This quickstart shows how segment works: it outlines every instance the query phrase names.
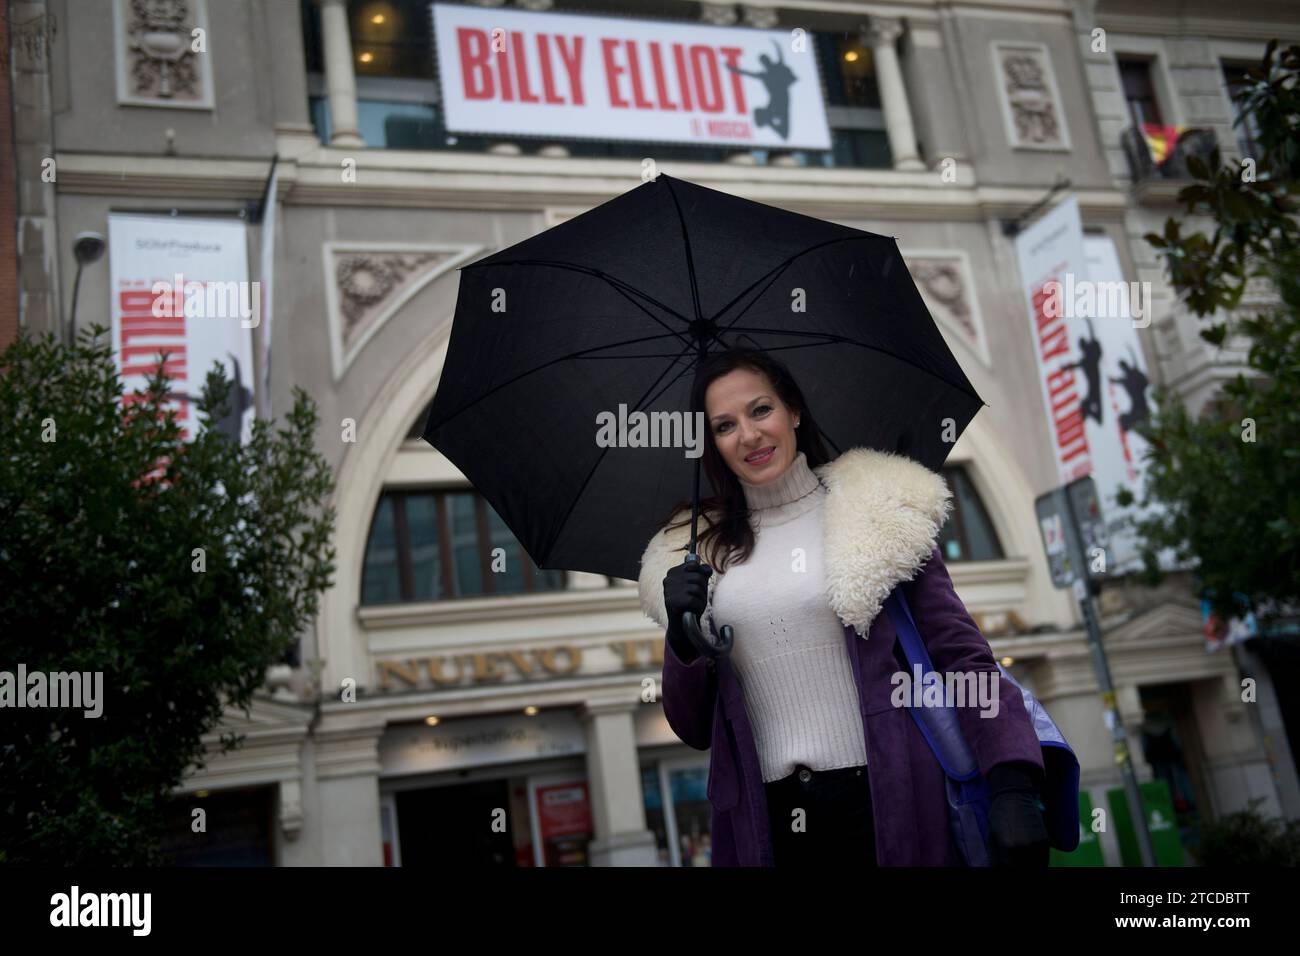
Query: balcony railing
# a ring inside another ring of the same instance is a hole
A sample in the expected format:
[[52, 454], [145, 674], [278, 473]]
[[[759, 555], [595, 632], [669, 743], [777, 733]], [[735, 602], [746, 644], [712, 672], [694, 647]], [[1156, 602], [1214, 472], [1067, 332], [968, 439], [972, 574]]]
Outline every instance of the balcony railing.
[[1189, 157], [1196, 156], [1208, 165], [1213, 163], [1212, 154], [1217, 148], [1217, 140], [1212, 130], [1200, 128], [1179, 129], [1149, 125], [1145, 127], [1129, 127], [1121, 136], [1121, 144], [1129, 164], [1132, 179], [1135, 184], [1156, 180], [1182, 180], [1191, 178], [1187, 163]]

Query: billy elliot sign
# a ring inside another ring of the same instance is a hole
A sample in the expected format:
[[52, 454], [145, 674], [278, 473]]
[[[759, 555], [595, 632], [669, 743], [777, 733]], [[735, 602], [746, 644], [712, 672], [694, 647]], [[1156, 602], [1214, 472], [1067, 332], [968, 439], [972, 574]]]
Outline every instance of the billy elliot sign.
[[744, 148], [829, 149], [831, 142], [812, 39], [801, 31], [770, 31], [694, 24], [433, 4], [434, 39], [447, 129], [456, 132], [731, 145]]

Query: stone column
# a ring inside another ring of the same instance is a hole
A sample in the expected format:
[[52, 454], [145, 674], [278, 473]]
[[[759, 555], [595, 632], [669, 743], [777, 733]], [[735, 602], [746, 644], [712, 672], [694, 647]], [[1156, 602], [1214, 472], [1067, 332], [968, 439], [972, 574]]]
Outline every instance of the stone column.
[[315, 842], [319, 853], [319, 866], [383, 866], [379, 779], [380, 770], [379, 744], [384, 728], [379, 722], [355, 727], [343, 718], [336, 705], [323, 719], [309, 748], [315, 774], [314, 814], [304, 811], [304, 844]]
[[895, 18], [872, 17], [864, 32], [864, 37], [873, 49], [873, 58], [894, 168], [901, 170], [919, 170], [925, 168], [918, 154], [914, 129], [904, 81], [894, 44], [902, 31], [901, 22]]
[[321, 15], [322, 43], [331, 121], [330, 146], [366, 146], [358, 131], [356, 86], [346, 5], [345, 0], [318, 0]]
[[588, 786], [591, 799], [595, 835], [589, 846], [590, 866], [658, 866], [658, 855], [653, 832], [647, 829], [633, 717], [639, 702], [632, 694], [629, 699], [588, 701], [580, 713], [586, 727]]

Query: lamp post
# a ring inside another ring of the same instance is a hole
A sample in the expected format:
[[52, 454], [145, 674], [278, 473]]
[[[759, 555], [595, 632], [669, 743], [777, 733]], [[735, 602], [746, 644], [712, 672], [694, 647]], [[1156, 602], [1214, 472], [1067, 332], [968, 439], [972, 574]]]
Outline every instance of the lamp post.
[[83, 231], [74, 238], [73, 249], [77, 264], [77, 269], [75, 274], [69, 321], [65, 333], [65, 344], [72, 345], [75, 339], [75, 319], [81, 273], [84, 265], [97, 261], [103, 254], [106, 244], [105, 236], [92, 231]]

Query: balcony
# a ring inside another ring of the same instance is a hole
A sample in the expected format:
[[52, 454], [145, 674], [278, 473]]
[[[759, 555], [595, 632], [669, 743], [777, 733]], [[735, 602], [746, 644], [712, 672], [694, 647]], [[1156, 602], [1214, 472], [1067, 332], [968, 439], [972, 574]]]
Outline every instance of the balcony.
[[1142, 204], [1167, 203], [1175, 200], [1178, 192], [1192, 180], [1187, 161], [1194, 156], [1209, 166], [1217, 164], [1217, 140], [1212, 130], [1201, 128], [1162, 127], [1149, 124], [1142, 127], [1130, 127], [1121, 134], [1120, 142], [1128, 163], [1136, 197]]

